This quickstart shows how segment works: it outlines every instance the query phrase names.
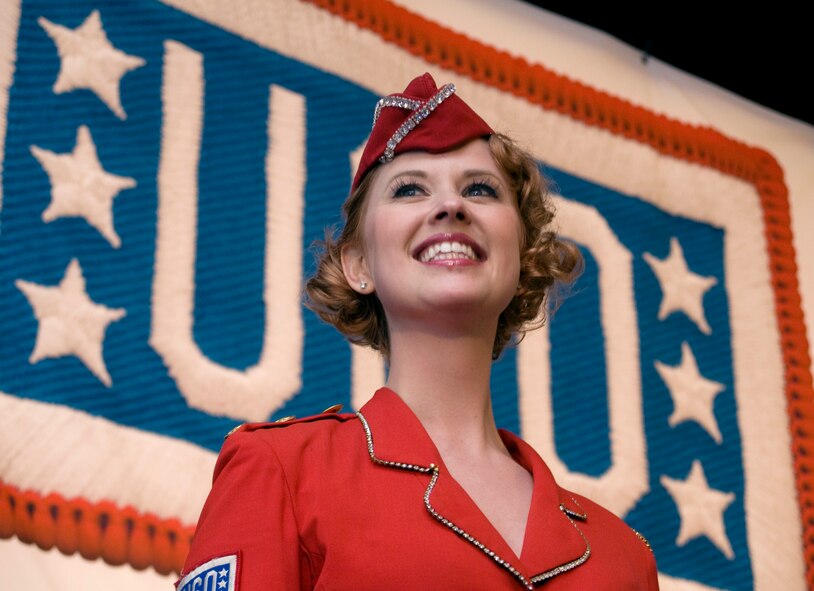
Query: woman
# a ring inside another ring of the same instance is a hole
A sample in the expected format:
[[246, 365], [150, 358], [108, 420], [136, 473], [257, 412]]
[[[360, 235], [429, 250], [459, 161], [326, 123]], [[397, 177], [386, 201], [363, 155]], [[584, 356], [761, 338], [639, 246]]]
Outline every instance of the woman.
[[494, 131], [446, 85], [439, 90], [428, 73], [412, 81], [405, 91], [382, 99], [345, 208], [346, 224], [337, 241], [328, 234], [316, 274], [306, 285], [309, 306], [353, 341], [380, 350], [390, 362], [387, 383], [356, 415], [328, 411], [305, 419], [242, 426], [226, 440], [216, 466], [213, 488], [204, 507], [178, 589], [185, 591], [212, 589], [532, 589], [544, 583], [551, 589], [658, 589], [655, 562], [646, 542], [620, 520], [591, 501], [558, 487], [542, 459], [516, 435], [496, 429], [489, 388], [491, 364], [510, 339], [537, 321], [548, 291], [558, 282], [569, 280], [581, 266], [578, 252], [546, 228], [553, 216], [534, 160]]

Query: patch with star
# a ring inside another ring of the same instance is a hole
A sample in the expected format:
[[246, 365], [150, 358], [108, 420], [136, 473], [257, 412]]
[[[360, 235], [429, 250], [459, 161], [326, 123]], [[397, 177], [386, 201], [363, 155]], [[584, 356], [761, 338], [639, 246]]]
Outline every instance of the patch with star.
[[176, 591], [238, 591], [239, 587], [237, 579], [238, 557], [235, 553], [225, 556], [214, 558], [202, 564], [191, 571], [179, 580], [176, 585]]

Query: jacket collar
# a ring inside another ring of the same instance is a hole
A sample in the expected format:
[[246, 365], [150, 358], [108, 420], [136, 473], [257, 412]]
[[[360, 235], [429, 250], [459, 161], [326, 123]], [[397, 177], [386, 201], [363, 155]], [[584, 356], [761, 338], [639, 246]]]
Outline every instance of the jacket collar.
[[585, 562], [590, 554], [590, 545], [578, 527], [587, 517], [571, 495], [557, 486], [549, 469], [533, 448], [512, 433], [501, 430], [500, 435], [512, 457], [532, 475], [534, 483], [532, 502], [528, 518], [523, 549], [518, 557], [446, 468], [436, 447], [417, 417], [394, 391], [382, 387], [360, 411], [369, 452], [373, 461], [387, 468], [422, 472], [428, 475], [427, 490], [417, 490], [416, 501], [424, 503], [428, 511], [439, 523], [439, 527], [446, 527], [464, 543], [471, 543], [484, 553], [484, 558], [508, 570], [527, 587], [573, 569]]

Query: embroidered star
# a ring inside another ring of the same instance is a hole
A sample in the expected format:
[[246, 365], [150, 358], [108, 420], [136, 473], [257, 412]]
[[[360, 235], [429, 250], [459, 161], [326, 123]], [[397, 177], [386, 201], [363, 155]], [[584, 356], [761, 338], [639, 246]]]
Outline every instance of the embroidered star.
[[226, 577], [228, 574], [228, 569], [224, 568], [221, 569], [217, 571], [219, 577]]
[[679, 533], [676, 539], [676, 544], [681, 547], [691, 540], [704, 535], [730, 560], [734, 558], [734, 553], [726, 533], [723, 517], [723, 513], [736, 497], [733, 493], [709, 488], [700, 460], [695, 460], [685, 481], [673, 479], [663, 475], [659, 480], [672, 497], [678, 509], [681, 523]]
[[74, 355], [104, 384], [109, 387], [112, 383], [103, 358], [102, 345], [108, 324], [124, 317], [126, 313], [124, 309], [112, 309], [92, 301], [87, 294], [82, 270], [77, 259], [72, 259], [58, 286], [45, 286], [19, 279], [14, 284], [27, 298], [39, 323], [34, 349], [28, 360], [33, 364], [45, 358], [55, 358]]
[[218, 587], [221, 588], [225, 588], [227, 583], [226, 582], [225, 580], [222, 580], [218, 581]]
[[99, 12], [95, 9], [79, 27], [72, 29], [53, 23], [42, 17], [37, 21], [54, 42], [61, 60], [61, 67], [56, 81], [53, 86], [53, 92], [59, 94], [77, 89], [88, 89], [95, 93], [120, 119], [126, 119], [126, 114], [120, 102], [120, 80], [127, 72], [142, 66], [147, 62], [140, 57], [129, 55], [115, 48], [108, 39], [102, 26]]
[[72, 152], [59, 154], [32, 145], [30, 149], [32, 154], [48, 174], [51, 186], [51, 202], [42, 215], [43, 221], [47, 223], [61, 217], [82, 217], [103, 235], [114, 248], [119, 248], [121, 241], [114, 228], [112, 209], [112, 202], [121, 190], [136, 187], [136, 181], [132, 178], [119, 176], [109, 173], [102, 168], [89, 129], [83, 125], [77, 130], [76, 143]]
[[696, 360], [688, 343], [683, 342], [681, 348], [681, 363], [677, 366], [668, 366], [659, 361], [654, 361], [655, 368], [668, 388], [673, 400], [674, 409], [667, 423], [672, 427], [684, 421], [693, 420], [703, 427], [717, 443], [721, 444], [722, 438], [714, 412], [714, 401], [716, 396], [726, 388], [723, 384], [706, 379], [699, 371]]
[[711, 329], [705, 317], [703, 303], [704, 294], [717, 283], [717, 278], [698, 275], [690, 271], [684, 257], [683, 251], [678, 240], [674, 236], [670, 242], [670, 250], [666, 259], [658, 259], [649, 253], [644, 253], [643, 257], [658, 278], [662, 292], [662, 298], [658, 316], [658, 320], [663, 320], [673, 312], [678, 311], [684, 312], [698, 327], [705, 334], [711, 334]]

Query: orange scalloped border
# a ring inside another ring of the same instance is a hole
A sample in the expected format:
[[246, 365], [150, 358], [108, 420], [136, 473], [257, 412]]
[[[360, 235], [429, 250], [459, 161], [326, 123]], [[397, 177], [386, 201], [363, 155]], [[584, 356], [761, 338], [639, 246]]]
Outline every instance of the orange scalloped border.
[[140, 571], [151, 566], [160, 574], [181, 573], [195, 526], [185, 526], [175, 519], [162, 519], [152, 514], [142, 513], [131, 507], [121, 507], [107, 501], [92, 503], [82, 498], [66, 499], [58, 494], [43, 495], [31, 490], [23, 490], [0, 480], [0, 540], [15, 536], [24, 543], [33, 544], [44, 550], [56, 548], [65, 555], [79, 554], [87, 560], [102, 559], [110, 565], [129, 564]]
[[785, 391], [803, 533], [802, 541], [808, 587], [814, 590], [814, 390], [812, 386], [811, 363], [799, 293], [787, 190], [780, 165], [770, 153], [734, 140], [709, 127], [697, 127], [674, 120], [557, 74], [539, 64], [534, 64], [464, 36], [386, 0], [302, 0], [332, 13], [378, 35], [384, 40], [428, 62], [522, 98], [545, 109], [553, 110], [582, 122], [645, 144], [665, 155], [715, 169], [753, 184], [759, 194], [763, 213], [777, 317], [785, 366]]

